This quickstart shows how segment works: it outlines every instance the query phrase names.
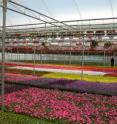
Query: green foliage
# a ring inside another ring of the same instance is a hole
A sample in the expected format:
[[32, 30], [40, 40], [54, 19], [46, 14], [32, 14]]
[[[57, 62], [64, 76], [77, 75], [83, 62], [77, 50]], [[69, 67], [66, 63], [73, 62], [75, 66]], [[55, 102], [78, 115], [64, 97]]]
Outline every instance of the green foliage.
[[98, 42], [96, 41], [92, 41], [91, 44], [91, 48], [95, 48], [98, 44]]
[[11, 103], [13, 104], [10, 106], [12, 106], [12, 110], [10, 111], [14, 112], [15, 103]]
[[64, 120], [52, 120], [40, 119], [34, 118], [24, 115], [17, 114], [6, 112], [1, 112], [0, 110], [0, 124], [69, 124], [68, 121]]
[[111, 42], [106, 42], [104, 45], [105, 48], [109, 48], [112, 44]]

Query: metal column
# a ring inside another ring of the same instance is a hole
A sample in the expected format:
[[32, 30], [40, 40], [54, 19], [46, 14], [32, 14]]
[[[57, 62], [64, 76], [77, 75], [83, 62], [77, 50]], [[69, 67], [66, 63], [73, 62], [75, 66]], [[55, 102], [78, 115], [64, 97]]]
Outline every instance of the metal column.
[[7, 9], [6, 11], [7, 5], [7, 0], [3, 0], [3, 23], [2, 36], [2, 111], [4, 111], [4, 100], [5, 86], [5, 36], [6, 38], [5, 34], [6, 35], [5, 31], [6, 33], [6, 13]]
[[84, 37], [83, 35], [83, 39], [82, 50], [82, 66], [81, 64], [82, 68], [81, 75], [81, 80], [83, 80], [83, 72], [84, 60], [84, 53], [85, 47], [84, 49], [84, 44], [85, 40], [84, 42]]

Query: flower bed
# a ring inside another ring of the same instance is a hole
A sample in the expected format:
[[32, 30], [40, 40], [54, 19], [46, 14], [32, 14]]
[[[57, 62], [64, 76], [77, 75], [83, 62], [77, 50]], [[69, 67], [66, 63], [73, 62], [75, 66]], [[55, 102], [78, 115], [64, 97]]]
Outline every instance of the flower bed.
[[[35, 74], [40, 77], [47, 78], [58, 78], [56, 79], [61, 78], [66, 79], [77, 80], [81, 80], [81, 75], [79, 74], [74, 74], [64, 73], [50, 72], [44, 72], [36, 71], [36, 72]], [[112, 73], [113, 74], [109, 74], [102, 76], [104, 75], [88, 75], [84, 74], [83, 76], [83, 80], [85, 81], [94, 82], [109, 83], [111, 82], [112, 83], [117, 83], [117, 80], [115, 72], [114, 74]], [[6, 72], [11, 73], [9, 72], [14, 73], [28, 75], [32, 75], [35, 73], [31, 70], [27, 70], [15, 69], [11, 69]]]
[[[12, 84], [5, 84], [5, 94], [7, 94], [17, 91], [21, 91], [21, 90], [29, 88], [29, 86], [17, 85], [14, 84], [16, 83]], [[2, 88], [0, 84], [0, 93]]]
[[111, 73], [104, 75], [107, 76], [116, 77], [117, 79], [117, 73]]
[[[117, 78], [115, 77], [105, 76], [101, 76], [97, 75], [99, 76], [95, 75], [85, 75], [84, 73], [83, 78], [84, 81], [92, 82], [93, 84], [93, 82], [108, 83], [117, 83]], [[77, 80], [81, 80], [81, 75], [76, 74], [72, 74], [60, 73], [49, 73], [44, 75], [41, 77], [48, 78], [57, 78], [57, 79], [61, 78], [68, 79]]]
[[[56, 88], [64, 90], [70, 90], [80, 92], [96, 93], [100, 94], [113, 95], [117, 95], [117, 78], [111, 76], [111, 77], [107, 75], [103, 76], [97, 75], [83, 75], [83, 81], [81, 81], [81, 75], [75, 74], [58, 73], [54, 72], [55, 73], [45, 72], [37, 72], [36, 70], [36, 75], [38, 76], [32, 76], [33, 72], [32, 70], [28, 71], [24, 70], [22, 72], [20, 68], [19, 71], [16, 68], [14, 72], [18, 73], [16, 74], [7, 73], [6, 75], [6, 79], [4, 80], [8, 83], [13, 83], [25, 85], [29, 85], [35, 87], [52, 88]], [[55, 69], [60, 67], [62, 72], [62, 68], [64, 68], [64, 66], [60, 66], [44, 65], [36, 65], [37, 67], [41, 66], [45, 68], [51, 68], [51, 67], [55, 68]], [[23, 66], [33, 67], [32, 64], [23, 64]], [[77, 69], [82, 67], [75, 67], [71, 66], [70, 68]], [[89, 69], [90, 71], [91, 67], [84, 67], [84, 69]], [[112, 68], [109, 68], [112, 74], [114, 73], [115, 74], [112, 70]], [[114, 68], [114, 70], [116, 73], [116, 68]], [[13, 66], [15, 66], [15, 63], [13, 63]], [[68, 68], [66, 65], [65, 68]], [[92, 68], [95, 69], [93, 66]], [[12, 73], [12, 68], [11, 71]], [[106, 69], [105, 67], [104, 69]], [[22, 67], [22, 64], [21, 65]], [[28, 75], [29, 74], [31, 75]]]
[[57, 119], [61, 119], [68, 120], [70, 124], [71, 124], [72, 121], [75, 124], [75, 123], [86, 124], [84, 123], [90, 124], [94, 123], [99, 124], [116, 124], [117, 120], [117, 113], [116, 109], [117, 97], [110, 97], [99, 95], [83, 94], [67, 92], [63, 92], [54, 90], [47, 90], [35, 88], [30, 88], [28, 89], [24, 89], [20, 91], [15, 92], [8, 94], [5, 95], [5, 104], [6, 108], [10, 111], [14, 111], [17, 113], [23, 113], [29, 115], [33, 117], [49, 119], [52, 120]]
[[117, 68], [109, 67], [103, 67], [89, 66], [82, 66], [84, 67], [78, 66], [73, 66], [61, 65], [57, 65], [43, 64], [36, 64], [35, 66], [32, 64], [21, 64], [17, 63], [19, 64], [15, 63], [6, 63], [6, 65], [11, 67], [12, 66], [17, 66], [18, 65], [19, 66], [28, 67], [43, 68], [59, 69], [74, 70], [82, 70], [83, 69], [85, 71], [95, 71], [108, 72], [106, 73], [111, 72], [117, 72]]
[[38, 79], [39, 77], [31, 75], [21, 74], [10, 73], [6, 73], [5, 76], [5, 81], [16, 82], [18, 82], [30, 80]]
[[[29, 79], [28, 76], [28, 75], [15, 74], [11, 75], [13, 74], [8, 75], [8, 73], [5, 81], [8, 83], [22, 84], [23, 85], [32, 86], [48, 88], [56, 88], [64, 90], [70, 90], [79, 92], [83, 92], [94, 93], [110, 95], [117, 95], [117, 83], [111, 83], [113, 82], [107, 83], [100, 83], [95, 81], [95, 82], [82, 81], [78, 80], [62, 79], [58, 78], [60, 79], [50, 78], [42, 78], [41, 76], [41, 78], [34, 76], [34, 77], [29, 75]], [[26, 76], [28, 77], [25, 77]]]

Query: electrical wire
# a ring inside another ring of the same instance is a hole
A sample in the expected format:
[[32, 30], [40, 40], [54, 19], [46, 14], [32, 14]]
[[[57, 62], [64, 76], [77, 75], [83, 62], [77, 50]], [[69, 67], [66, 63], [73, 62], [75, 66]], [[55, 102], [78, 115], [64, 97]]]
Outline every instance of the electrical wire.
[[48, 6], [46, 2], [46, 0], [41, 0], [43, 3], [48, 12], [49, 16], [51, 16], [53, 19], [53, 15]]
[[[112, 17], [114, 18], [114, 15], [113, 4], [112, 0], [109, 0], [111, 11]], [[114, 19], [113, 20], [113, 27], [112, 27], [114, 31]]]
[[[82, 19], [82, 15], [80, 10], [78, 2], [80, 1], [76, 0], [78, 1], [74, 0], [73, 0], [74, 4], [76, 7], [80, 20]], [[80, 31], [81, 30], [82, 30], [83, 21], [81, 21]]]
[[[49, 16], [53, 18], [53, 15], [50, 10], [45, 0], [41, 0], [48, 12]], [[49, 20], [45, 17], [43, 18], [47, 21], [51, 21]]]
[[76, 7], [77, 11], [79, 15], [79, 18], [82, 19], [82, 15], [78, 4], [79, 1], [77, 0], [77, 3], [76, 0], [73, 0], [74, 4]]
[[109, 0], [111, 9], [112, 16], [114, 19], [114, 15], [113, 4], [112, 0]]

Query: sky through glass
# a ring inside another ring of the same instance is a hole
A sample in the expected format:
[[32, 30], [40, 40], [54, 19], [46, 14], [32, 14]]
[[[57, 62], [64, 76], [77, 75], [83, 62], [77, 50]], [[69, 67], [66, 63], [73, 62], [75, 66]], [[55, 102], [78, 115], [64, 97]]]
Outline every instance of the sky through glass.
[[[116, 4], [117, 6], [117, 0], [12, 0], [14, 1], [40, 12], [52, 17], [61, 21], [66, 20], [86, 19], [99, 18], [114, 17], [112, 16], [117, 17], [117, 12], [116, 14], [117, 9]], [[35, 23], [40, 21], [36, 20], [35, 20], [28, 17], [22, 16], [24, 15], [17, 14], [13, 12], [8, 11], [7, 14], [7, 25], [22, 24], [31, 23]], [[2, 10], [0, 7], [0, 25], [2, 25]], [[12, 5], [8, 4], [9, 7], [12, 7], [10, 6]], [[112, 6], [111, 4], [112, 1]], [[24, 11], [26, 10], [21, 10]], [[17, 9], [16, 7], [15, 9]]]

